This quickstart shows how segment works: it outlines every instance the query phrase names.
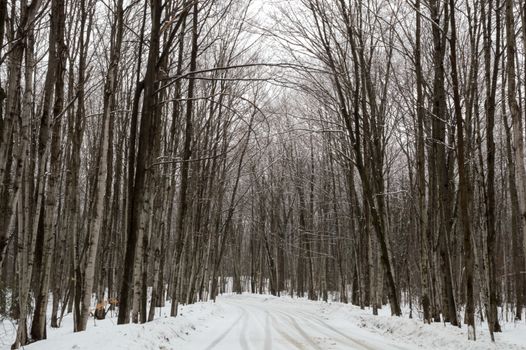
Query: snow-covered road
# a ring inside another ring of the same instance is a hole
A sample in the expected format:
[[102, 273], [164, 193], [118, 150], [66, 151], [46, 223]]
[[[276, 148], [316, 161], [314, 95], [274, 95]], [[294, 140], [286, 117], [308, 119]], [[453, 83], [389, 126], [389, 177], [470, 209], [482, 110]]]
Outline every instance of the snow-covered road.
[[324, 350], [335, 349], [358, 349], [362, 350], [379, 349], [412, 349], [411, 347], [403, 346], [379, 337], [340, 317], [332, 317], [323, 309], [319, 303], [298, 303], [282, 302], [278, 299], [244, 296], [232, 296], [221, 298], [226, 317], [209, 324], [207, 330], [195, 334], [188, 338], [182, 349], [201, 349], [205, 350], [220, 349], [239, 350], [262, 349], [266, 350], [313, 349]]

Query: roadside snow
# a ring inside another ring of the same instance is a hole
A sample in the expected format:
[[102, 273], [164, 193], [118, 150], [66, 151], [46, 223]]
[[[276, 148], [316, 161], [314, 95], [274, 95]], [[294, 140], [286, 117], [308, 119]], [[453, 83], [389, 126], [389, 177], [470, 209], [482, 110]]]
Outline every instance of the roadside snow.
[[512, 325], [504, 325], [502, 333], [495, 334], [496, 342], [491, 344], [489, 333], [486, 327], [477, 329], [477, 341], [467, 341], [467, 328], [464, 324], [462, 328], [450, 326], [439, 323], [434, 323], [426, 325], [419, 321], [406, 318], [396, 318], [384, 315], [378, 316], [374, 316], [369, 314], [359, 315], [359, 326], [366, 328], [378, 334], [395, 339], [402, 343], [409, 343], [414, 344], [421, 348], [430, 349], [468, 349], [472, 350], [479, 349], [526, 349], [526, 328], [524, 324], [521, 324], [516, 327]]
[[[211, 303], [196, 303], [198, 304], [180, 307], [179, 317], [175, 318], [169, 317], [170, 304], [157, 311], [155, 320], [149, 323], [139, 325], [133, 324], [117, 325], [117, 317], [108, 315], [105, 320], [97, 321], [90, 320], [87, 331], [73, 334], [73, 322], [71, 314], [65, 317], [61, 328], [56, 329], [48, 328], [48, 339], [28, 345], [23, 349], [32, 350], [58, 350], [75, 349], [80, 350], [89, 349], [106, 350], [129, 349], [176, 349], [180, 344], [184, 343], [189, 334], [203, 329], [206, 325], [206, 321], [220, 316], [225, 312], [220, 305]], [[14, 339], [14, 329], [12, 325], [5, 325], [3, 335], [7, 338], [0, 341], [0, 350], [8, 350]]]

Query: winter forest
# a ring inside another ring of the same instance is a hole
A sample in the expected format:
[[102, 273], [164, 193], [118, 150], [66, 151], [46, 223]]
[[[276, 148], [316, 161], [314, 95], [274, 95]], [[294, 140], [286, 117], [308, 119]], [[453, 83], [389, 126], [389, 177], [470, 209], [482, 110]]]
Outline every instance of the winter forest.
[[[405, 324], [428, 334], [458, 334], [457, 349], [481, 344], [485, 349], [516, 337], [515, 349], [526, 347], [526, 177], [525, 154], [526, 100], [526, 3], [519, 0], [11, 0], [0, 0], [0, 343], [0, 348], [59, 349], [40, 341], [60, 332], [74, 339], [106, 327], [110, 331], [138, 329], [134, 322], [156, 332], [196, 312], [241, 316], [206, 349], [220, 349], [230, 330], [239, 328], [240, 349], [258, 348], [256, 329], [244, 329], [253, 321], [275, 323], [265, 338], [265, 349], [413, 349], [403, 340], [356, 340], [352, 326], [331, 324], [316, 314], [360, 315], [364, 333], [372, 323]], [[196, 349], [201, 346], [169, 339], [160, 349]], [[312, 338], [307, 333], [321, 330], [325, 338]], [[333, 346], [319, 341], [335, 338]], [[265, 300], [273, 308], [262, 310]]]

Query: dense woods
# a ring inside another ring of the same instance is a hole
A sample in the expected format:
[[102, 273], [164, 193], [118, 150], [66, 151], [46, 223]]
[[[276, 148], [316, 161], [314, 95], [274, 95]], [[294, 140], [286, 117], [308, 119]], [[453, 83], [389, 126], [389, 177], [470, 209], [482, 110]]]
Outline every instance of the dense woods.
[[109, 310], [118, 310], [118, 323], [153, 321], [156, 308], [170, 301], [172, 316], [177, 316], [179, 305], [211, 300], [224, 291], [262, 293], [353, 303], [374, 313], [386, 306], [394, 316], [407, 312], [426, 323], [445, 322], [469, 329], [469, 339], [476, 339], [476, 323], [487, 319], [492, 338], [503, 320], [523, 320], [526, 301], [526, 175], [524, 141], [526, 118], [526, 3], [514, 0], [356, 0], [295, 0], [266, 3], [248, 0], [48, 0], [0, 0], [0, 317], [15, 320], [18, 335], [12, 349], [46, 338], [46, 327], [60, 327], [64, 314], [73, 313], [75, 331], [85, 331], [90, 317], [103, 318]]

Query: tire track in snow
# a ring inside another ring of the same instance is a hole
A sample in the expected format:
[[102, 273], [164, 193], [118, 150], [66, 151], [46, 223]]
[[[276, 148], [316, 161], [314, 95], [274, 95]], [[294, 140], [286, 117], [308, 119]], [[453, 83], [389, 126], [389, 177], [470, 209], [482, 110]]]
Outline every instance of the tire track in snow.
[[[288, 323], [282, 320], [282, 324], [284, 324], [288, 327], [292, 326], [298, 336], [304, 339], [311, 347], [307, 347], [310, 349], [314, 348], [318, 350], [326, 350], [314, 341], [314, 337], [310, 336], [297, 322], [298, 315], [289, 311], [282, 311], [279, 305], [275, 305], [271, 303], [262, 303], [268, 300], [261, 301], [243, 301], [244, 306], [255, 310], [259, 313], [265, 312], [283, 315], [284, 317], [288, 319]], [[299, 349], [306, 349], [305, 343], [295, 340], [292, 336], [288, 335], [285, 331], [281, 330], [274, 323], [273, 327], [284, 339], [288, 343]], [[318, 331], [319, 327], [316, 324], [316, 328], [310, 327], [314, 334]]]
[[[351, 347], [353, 349], [359, 349], [372, 350], [376, 349], [353, 338], [338, 330], [317, 317], [316, 315], [299, 310], [294, 313], [279, 311], [281, 313], [285, 315], [290, 318], [295, 318], [300, 319], [304, 321], [310, 325], [308, 327], [319, 333], [320, 333], [337, 343], [333, 345], [343, 345], [347, 347]], [[338, 336], [339, 334], [339, 338], [334, 338], [335, 332]], [[345, 339], [340, 339], [343, 337]]]
[[362, 349], [367, 350], [372, 350], [375, 349], [366, 344], [349, 336], [343, 332], [330, 325], [326, 322], [320, 318], [312, 314], [301, 312], [303, 316], [299, 316], [312, 324], [322, 326], [317, 328], [325, 334], [329, 336], [331, 335], [325, 330], [328, 330], [332, 332], [332, 334], [337, 334], [342, 337], [346, 340], [347, 345], [358, 346]]
[[[357, 339], [327, 322], [315, 312], [310, 312], [301, 307], [291, 307], [271, 302], [267, 303], [257, 300], [238, 300], [232, 299], [225, 302], [242, 310], [246, 315], [240, 334], [232, 334], [233, 337], [239, 336], [239, 343], [244, 350], [257, 346], [266, 350], [279, 349], [277, 348], [302, 350], [307, 349], [327, 350], [334, 347], [348, 349], [371, 350], [383, 348], [369, 343], [367, 340]], [[405, 349], [390, 342], [386, 342], [384, 348]], [[255, 327], [249, 323], [252, 319], [260, 327]], [[257, 331], [257, 337], [250, 333]], [[225, 334], [218, 338], [225, 338]]]
[[304, 347], [302, 343], [295, 339], [286, 332], [281, 329], [278, 324], [283, 321], [279, 321], [274, 315], [270, 315], [273, 322], [273, 328], [291, 345], [300, 350], [304, 349]]
[[[317, 333], [328, 337], [327, 339], [353, 349], [373, 350], [377, 349], [359, 340], [357, 340], [332, 326], [315, 314], [306, 312], [300, 309], [290, 310], [283, 311], [278, 305], [270, 304], [261, 305], [261, 302], [244, 302], [244, 304], [260, 311], [266, 310], [283, 315], [289, 319], [290, 323], [301, 337], [305, 339], [309, 344], [317, 349], [326, 350], [323, 346], [317, 343], [312, 335]], [[304, 329], [306, 325], [313, 333], [307, 333]], [[299, 325], [298, 320], [306, 321], [306, 324]], [[286, 338], [292, 338], [289, 336], [283, 336]], [[284, 332], [279, 332], [282, 336]], [[334, 338], [336, 334], [339, 338]]]
[[226, 330], [212, 341], [205, 349], [206, 350], [211, 350], [215, 348], [235, 327], [245, 316], [243, 312]]
[[297, 322], [294, 317], [289, 314], [282, 311], [277, 310], [276, 312], [280, 313], [284, 316], [288, 318], [293, 326], [304, 339], [311, 345], [316, 349], [321, 350], [323, 349], [301, 328]]
[[[274, 316], [275, 310], [270, 309], [264, 304], [256, 302], [243, 302], [242, 306], [238, 304], [232, 304], [242, 308], [252, 316], [255, 320], [265, 331], [265, 335], [263, 347], [265, 349], [273, 349], [271, 333], [278, 333], [287, 344], [277, 344], [285, 346], [285, 349], [291, 349], [291, 347], [300, 350], [304, 350], [305, 348], [303, 343], [295, 339], [280, 328], [280, 323], [287, 328], [289, 324], [280, 320]], [[265, 322], [263, 325], [261, 314], [265, 313]], [[244, 346], [242, 350], [246, 350]]]
[[246, 339], [246, 335], [248, 326], [249, 325], [248, 320], [249, 318], [253, 318], [255, 322], [259, 324], [264, 331], [263, 336], [263, 349], [268, 350], [272, 350], [272, 336], [270, 330], [270, 324], [267, 316], [264, 322], [262, 319], [261, 314], [265, 313], [266, 317], [268, 314], [262, 307], [254, 305], [250, 303], [246, 303], [244, 302], [239, 304], [235, 302], [225, 301], [228, 304], [236, 307], [240, 309], [247, 316], [244, 322], [243, 328], [240, 335], [240, 343], [243, 350], [249, 349], [249, 344]]
[[[308, 313], [300, 310], [299, 314], [303, 315], [303, 318], [311, 322], [315, 321], [326, 329], [327, 329], [349, 340], [367, 350], [376, 349], [378, 347], [373, 347], [360, 340], [356, 340], [356, 339], [339, 330], [325, 321], [325, 320], [318, 316], [314, 314]], [[402, 350], [406, 349], [391, 343], [389, 346], [390, 348], [394, 348]]]
[[244, 316], [243, 325], [241, 330], [240, 337], [239, 341], [242, 348], [243, 349], [249, 350], [251, 348], [250, 347], [247, 341], [247, 332], [249, 315], [247, 311], [244, 308], [237, 306], [241, 311]]

